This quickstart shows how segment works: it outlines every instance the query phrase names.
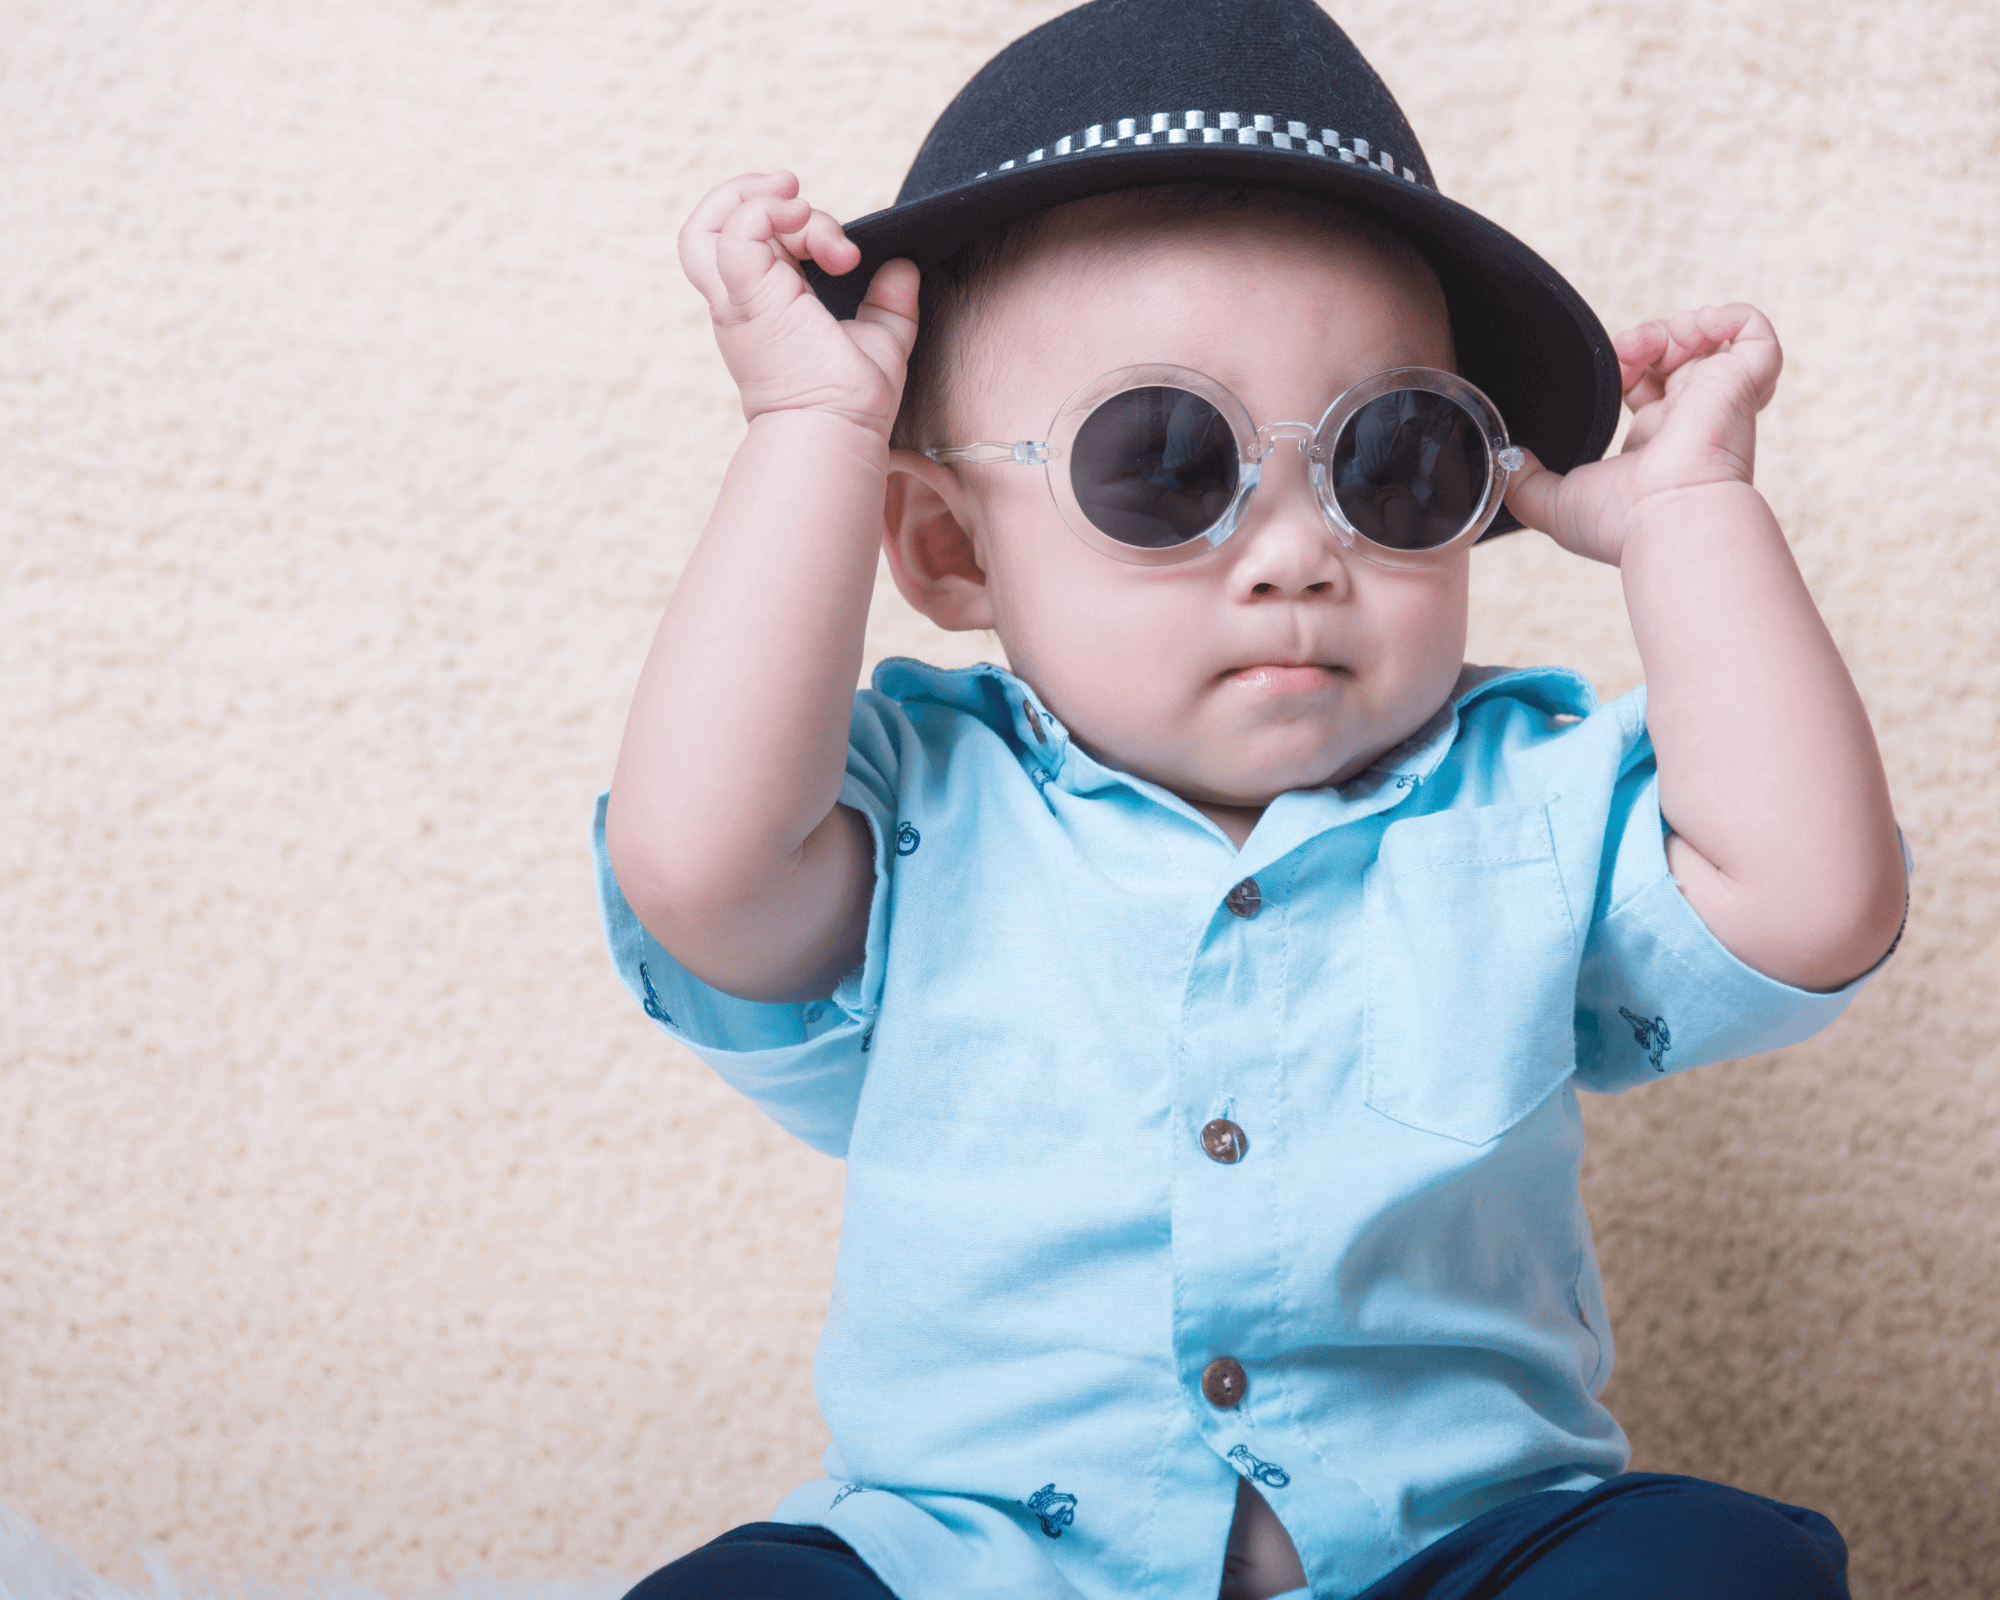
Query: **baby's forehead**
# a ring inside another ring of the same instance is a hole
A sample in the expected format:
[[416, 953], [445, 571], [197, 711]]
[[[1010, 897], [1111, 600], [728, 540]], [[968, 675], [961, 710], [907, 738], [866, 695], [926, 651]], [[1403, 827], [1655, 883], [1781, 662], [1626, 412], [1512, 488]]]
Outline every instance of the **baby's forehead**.
[[[1016, 221], [993, 261], [998, 279], [1030, 275], [1057, 285], [1110, 278], [1139, 269], [1171, 271], [1177, 263], [1224, 258], [1246, 276], [1268, 266], [1318, 262], [1335, 273], [1363, 269], [1435, 285], [1435, 272], [1417, 247], [1378, 220], [1319, 197], [1272, 190], [1241, 190], [1205, 204], [1199, 197], [1205, 186], [1177, 185], [1115, 193], [1068, 204]], [[1175, 198], [1193, 188], [1196, 199]]]
[[1300, 318], [1394, 321], [1383, 350], [1401, 364], [1452, 365], [1449, 313], [1436, 274], [1418, 250], [1382, 225], [1323, 201], [1188, 208], [1146, 202], [1141, 196], [1110, 196], [1058, 209], [1030, 223], [997, 255], [966, 316], [955, 376], [971, 388], [1022, 362], [1072, 363], [1108, 340], [1138, 361], [1188, 362], [1192, 350], [1248, 328], [1249, 319], [1285, 318], [1292, 307]]

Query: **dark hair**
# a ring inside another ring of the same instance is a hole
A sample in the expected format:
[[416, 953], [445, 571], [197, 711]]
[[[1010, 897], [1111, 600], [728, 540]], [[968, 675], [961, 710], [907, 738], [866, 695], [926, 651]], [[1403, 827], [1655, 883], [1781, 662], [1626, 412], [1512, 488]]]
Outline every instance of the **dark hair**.
[[1400, 270], [1435, 288], [1437, 276], [1428, 259], [1409, 240], [1368, 213], [1317, 194], [1253, 184], [1201, 181], [1154, 185], [1119, 191], [1024, 215], [979, 238], [926, 271], [919, 292], [919, 328], [891, 441], [898, 448], [919, 449], [958, 440], [947, 440], [949, 383], [963, 358], [966, 332], [989, 302], [998, 283], [1038, 247], [1072, 230], [1092, 255], [1114, 254], [1120, 234], [1131, 228], [1233, 215], [1273, 219], [1362, 242]]

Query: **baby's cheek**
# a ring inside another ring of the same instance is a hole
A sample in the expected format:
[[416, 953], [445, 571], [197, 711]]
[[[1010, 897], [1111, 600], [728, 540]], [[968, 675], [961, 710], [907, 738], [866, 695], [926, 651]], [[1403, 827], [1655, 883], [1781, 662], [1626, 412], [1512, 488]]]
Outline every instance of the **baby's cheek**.
[[1468, 626], [1470, 554], [1467, 550], [1439, 568], [1385, 574], [1392, 582], [1382, 597], [1388, 603], [1383, 636], [1403, 659], [1403, 672], [1429, 682], [1442, 675], [1439, 694], [1448, 691], [1462, 663]]
[[1120, 765], [1149, 764], [1174, 746], [1176, 721], [1170, 714], [1165, 664], [1150, 653], [1130, 647], [1112, 627], [1092, 630], [1079, 623], [1076, 635], [1068, 641], [1058, 670], [1050, 674], [1052, 691], [1064, 709], [1058, 712], [1072, 732], [1101, 753], [1118, 756]]

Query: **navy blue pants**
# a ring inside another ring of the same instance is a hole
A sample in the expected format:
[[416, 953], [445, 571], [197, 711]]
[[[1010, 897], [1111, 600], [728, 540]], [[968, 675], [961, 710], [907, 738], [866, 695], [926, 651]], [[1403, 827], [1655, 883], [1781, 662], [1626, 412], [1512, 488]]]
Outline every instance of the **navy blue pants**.
[[[1358, 1600], [1849, 1600], [1844, 1541], [1825, 1516], [1702, 1480], [1661, 1474], [1631, 1472], [1588, 1491], [1549, 1491], [1525, 1495], [1473, 1520], [1372, 1585]], [[732, 1530], [640, 1582], [626, 1600], [892, 1600], [891, 1593], [847, 1545], [823, 1528], [757, 1522]]]

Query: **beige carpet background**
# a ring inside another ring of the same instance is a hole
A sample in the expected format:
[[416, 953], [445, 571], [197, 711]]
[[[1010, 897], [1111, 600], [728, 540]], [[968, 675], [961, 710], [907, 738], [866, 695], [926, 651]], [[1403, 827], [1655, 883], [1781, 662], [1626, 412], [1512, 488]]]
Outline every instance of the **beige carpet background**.
[[[405, 1596], [477, 1569], [524, 1579], [645, 1570], [817, 1471], [809, 1363], [836, 1235], [842, 1177], [668, 1049], [615, 986], [596, 929], [585, 835], [639, 660], [741, 425], [672, 240], [697, 194], [736, 169], [790, 164], [837, 214], [886, 204], [931, 117], [980, 60], [1059, 7], [1048, 0], [343, 0], [0, 0], [0, 1498], [110, 1575], [136, 1578], [142, 1541], [183, 1570], [294, 1584], [336, 1571]], [[1774, 316], [1791, 356], [1760, 474], [1873, 709], [1919, 868], [1905, 949], [1835, 1030], [1807, 1045], [1590, 1106], [1592, 1200], [1621, 1344], [1610, 1395], [1646, 1466], [1711, 1475], [1827, 1509], [1851, 1536], [1859, 1596], [2000, 1596], [2000, 903], [1996, 903], [2000, 585], [2000, 14], [1982, 0], [1351, 0], [1338, 12], [1411, 112], [1443, 184], [1542, 248], [1613, 325], [1698, 301], [1751, 297]], [[1572, 662], [1613, 692], [1637, 679], [1614, 579], [1523, 535], [1480, 555], [1474, 659]], [[929, 634], [882, 585], [871, 647], [962, 661], [986, 643]]]

